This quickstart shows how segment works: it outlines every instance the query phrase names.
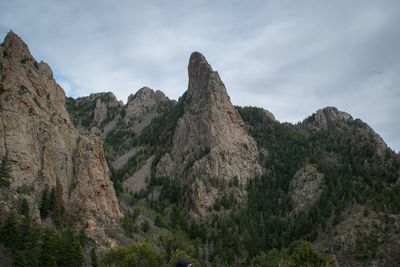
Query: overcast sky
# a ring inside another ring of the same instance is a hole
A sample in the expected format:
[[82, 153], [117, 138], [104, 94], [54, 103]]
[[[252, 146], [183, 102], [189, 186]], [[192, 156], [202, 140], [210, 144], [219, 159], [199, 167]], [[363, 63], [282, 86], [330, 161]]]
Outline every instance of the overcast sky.
[[368, 123], [393, 150], [400, 151], [400, 2], [396, 0], [374, 1], [281, 1], [175, 1], [99, 1], [63, 1], [49, 0], [38, 1], [0, 0], [0, 38], [4, 39], [10, 28], [28, 44], [34, 57], [49, 63], [53, 70], [56, 79], [70, 97], [84, 96], [94, 92], [111, 91], [125, 103], [128, 96], [144, 86], [163, 91], [169, 98], [176, 99], [187, 89], [187, 68], [190, 52], [199, 51], [205, 56], [214, 69], [218, 71], [231, 97], [233, 104], [242, 106], [249, 105], [262, 107], [271, 111], [279, 121], [298, 122], [324, 106], [335, 106]]

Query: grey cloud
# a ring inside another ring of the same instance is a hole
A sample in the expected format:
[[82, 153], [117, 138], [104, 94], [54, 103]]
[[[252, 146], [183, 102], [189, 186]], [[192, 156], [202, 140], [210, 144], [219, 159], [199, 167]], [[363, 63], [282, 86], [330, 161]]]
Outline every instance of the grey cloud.
[[400, 4], [396, 1], [255, 1], [120, 1], [39, 1], [5, 0], [0, 3], [0, 33], [3, 37], [11, 28], [28, 43], [34, 56], [49, 63], [60, 82], [71, 96], [80, 96], [99, 91], [112, 91], [122, 100], [144, 85], [162, 90], [170, 97], [177, 99], [187, 88], [187, 64], [191, 51], [201, 51], [223, 80], [234, 104], [260, 106], [272, 111], [279, 120], [296, 122], [306, 117], [319, 108], [333, 105], [369, 123], [393, 149], [400, 150], [399, 122], [400, 106], [400, 27]]

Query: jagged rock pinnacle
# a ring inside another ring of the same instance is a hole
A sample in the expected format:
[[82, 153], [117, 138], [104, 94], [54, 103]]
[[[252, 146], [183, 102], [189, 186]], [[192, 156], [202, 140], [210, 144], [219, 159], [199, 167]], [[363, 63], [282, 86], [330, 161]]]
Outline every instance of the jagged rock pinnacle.
[[[252, 178], [261, 174], [262, 170], [257, 161], [258, 150], [254, 139], [248, 135], [244, 127], [244, 123], [238, 112], [232, 104], [226, 89], [217, 72], [213, 70], [203, 55], [195, 51], [190, 58], [188, 68], [189, 82], [188, 89], [183, 99], [184, 113], [178, 122], [173, 139], [171, 153], [163, 157], [157, 167], [158, 176], [172, 177], [188, 184], [193, 193], [191, 196], [194, 210], [201, 216], [206, 216], [209, 209], [214, 203], [219, 193], [217, 189], [208, 184], [211, 177], [217, 177], [222, 183], [228, 183], [233, 180], [237, 180], [239, 184], [245, 185]], [[208, 186], [212, 192], [207, 193]]]
[[27, 45], [26, 44], [19, 36], [12, 31], [10, 31], [7, 35], [4, 40], [4, 42], [2, 45], [4, 48], [6, 52], [11, 58], [18, 59], [24, 58], [28, 59], [32, 59], [32, 56]]
[[189, 90], [194, 89], [199, 86], [204, 85], [204, 84], [208, 79], [210, 75], [213, 71], [211, 66], [208, 63], [206, 59], [201, 53], [197, 52], [193, 52], [191, 55], [189, 62], [188, 68], [189, 84]]

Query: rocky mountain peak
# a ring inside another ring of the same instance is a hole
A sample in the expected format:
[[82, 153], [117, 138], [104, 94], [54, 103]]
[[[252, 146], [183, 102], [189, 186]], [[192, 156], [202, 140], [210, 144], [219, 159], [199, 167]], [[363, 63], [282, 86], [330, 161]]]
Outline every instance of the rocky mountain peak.
[[11, 31], [10, 31], [5, 38], [4, 41], [3, 45], [5, 53], [4, 55], [6, 54], [10, 56], [10, 58], [17, 59], [22, 59], [26, 58], [28, 59], [32, 59], [32, 56], [27, 45], [26, 44], [18, 35]]
[[132, 94], [128, 97], [128, 101], [125, 107], [126, 116], [125, 117], [125, 121], [130, 120], [133, 118], [138, 118], [148, 112], [154, 109], [158, 104], [162, 102], [169, 101], [165, 94], [160, 91], [155, 91], [147, 87], [142, 87], [136, 94]]
[[313, 114], [304, 120], [300, 125], [301, 131], [305, 131], [306, 134], [309, 134], [310, 132], [322, 130], [328, 130], [332, 123], [335, 123], [349, 127], [351, 125], [356, 125], [362, 131], [365, 136], [372, 136], [374, 140], [377, 153], [383, 158], [387, 149], [387, 146], [381, 137], [367, 124], [363, 122], [359, 119], [355, 119], [349, 114], [345, 112], [339, 110], [335, 107], [327, 107], [318, 110]]
[[[226, 89], [217, 72], [213, 71], [203, 55], [195, 51], [190, 57], [188, 69], [189, 81], [188, 89], [183, 98], [184, 113], [178, 122], [173, 139], [172, 151], [161, 159], [157, 172], [159, 176], [174, 177], [184, 183], [189, 182], [193, 192], [191, 196], [194, 210], [201, 216], [206, 216], [208, 210], [213, 204], [221, 192], [209, 185], [210, 179], [216, 178], [225, 184], [234, 180], [243, 185], [250, 179], [263, 172], [257, 161], [258, 150], [254, 139], [247, 134], [242, 118], [232, 104], [228, 95]], [[211, 190], [211, 193], [205, 192]]]
[[[100, 99], [100, 101], [104, 102], [107, 106], [112, 106], [112, 107], [121, 105], [120, 101], [118, 101], [116, 96], [111, 92], [103, 92], [101, 93], [93, 93], [89, 95], [89, 96], [85, 101], [89, 100], [90, 101], [96, 101]], [[79, 102], [79, 99], [78, 100]]]
[[309, 117], [302, 122], [302, 125], [311, 130], [313, 130], [328, 129], [328, 125], [332, 122], [347, 122], [353, 120], [352, 116], [349, 114], [345, 112], [340, 111], [335, 107], [325, 107], [325, 108], [317, 110], [314, 114]]
[[352, 119], [351, 115], [345, 112], [340, 111], [335, 107], [325, 107], [325, 108], [317, 110], [316, 115], [316, 120], [321, 126], [325, 126], [325, 122], [336, 121], [341, 121], [345, 122], [351, 120], [353, 120]]
[[145, 102], [150, 100], [155, 98], [156, 102], [161, 102], [166, 100], [167, 98], [164, 93], [158, 90], [156, 91], [153, 90], [148, 87], [142, 87], [142, 88], [138, 90], [135, 94], [131, 94], [128, 98], [128, 100], [127, 104], [128, 104], [136, 100], [137, 101], [141, 101]]
[[[0, 201], [5, 203], [10, 208], [16, 207], [23, 198], [27, 199], [34, 218], [40, 221], [39, 210], [41, 192], [46, 186], [50, 188], [55, 186], [58, 180], [62, 186], [66, 213], [77, 222], [91, 219], [100, 224], [118, 220], [121, 216], [113, 185], [109, 178], [109, 170], [105, 161], [101, 141], [95, 136], [88, 137], [79, 134], [70, 121], [69, 115], [65, 107], [65, 93], [52, 77], [52, 72], [49, 66], [45, 63], [38, 64], [31, 55], [27, 46], [16, 34], [10, 31], [0, 49], [0, 158], [7, 154], [11, 163], [12, 179], [6, 195], [0, 194]], [[29, 188], [25, 192], [20, 188]]]
[[193, 90], [198, 88], [202, 88], [201, 84], [202, 84], [208, 80], [209, 76], [213, 71], [211, 66], [210, 66], [205, 58], [201, 53], [197, 52], [193, 52], [190, 57], [188, 68], [189, 82], [189, 90]]

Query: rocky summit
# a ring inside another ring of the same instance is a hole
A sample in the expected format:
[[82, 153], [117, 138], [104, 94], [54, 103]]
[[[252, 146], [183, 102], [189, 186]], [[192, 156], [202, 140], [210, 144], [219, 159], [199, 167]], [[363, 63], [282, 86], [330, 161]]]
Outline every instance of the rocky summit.
[[298, 124], [280, 123], [271, 112], [261, 108], [233, 106], [224, 84], [202, 54], [195, 52], [190, 56], [188, 67], [189, 80], [187, 90], [177, 101], [171, 100], [162, 92], [145, 86], [130, 95], [125, 105], [111, 92], [93, 94], [81, 98], [66, 97], [64, 91], [56, 82], [48, 65], [33, 58], [26, 44], [15, 34], [10, 31], [0, 48], [0, 266], [95, 266], [100, 263], [106, 266], [174, 266], [178, 259], [185, 258], [197, 266], [398, 266], [400, 261], [400, 158], [369, 125], [334, 107], [321, 108]]
[[210, 180], [217, 179], [226, 184], [235, 180], [242, 185], [246, 185], [249, 180], [262, 174], [262, 169], [257, 162], [258, 152], [257, 146], [253, 138], [247, 134], [244, 123], [238, 112], [232, 104], [228, 95], [226, 89], [217, 72], [213, 71], [203, 55], [195, 51], [190, 58], [188, 69], [189, 81], [188, 90], [181, 99], [184, 111], [183, 115], [179, 120], [173, 138], [171, 153], [167, 153], [160, 161], [157, 167], [157, 176], [174, 178], [177, 182], [188, 183], [192, 194], [193, 207], [200, 215], [205, 216], [209, 208], [214, 204], [216, 199], [221, 193], [215, 187], [211, 186]]
[[117, 222], [123, 216], [120, 212], [113, 185], [109, 178], [109, 170], [105, 159], [101, 141], [97, 137], [81, 135], [71, 123], [69, 114], [65, 107], [65, 94], [62, 88], [55, 81], [50, 67], [44, 62], [38, 63], [32, 56], [26, 44], [14, 33], [10, 32], [0, 46], [0, 65], [1, 69], [0, 92], [0, 157], [7, 158], [10, 163], [11, 173], [10, 188], [6, 191], [2, 190], [1, 197], [1, 211], [8, 210], [16, 207], [23, 199], [27, 199], [30, 210], [34, 219], [40, 221], [41, 217], [39, 213], [42, 192], [46, 188], [54, 188], [58, 182], [62, 189], [60, 193], [64, 204], [65, 213], [76, 223], [84, 223], [90, 220], [101, 226]]

